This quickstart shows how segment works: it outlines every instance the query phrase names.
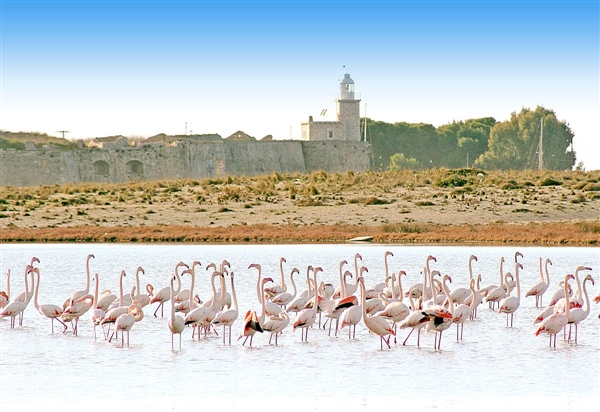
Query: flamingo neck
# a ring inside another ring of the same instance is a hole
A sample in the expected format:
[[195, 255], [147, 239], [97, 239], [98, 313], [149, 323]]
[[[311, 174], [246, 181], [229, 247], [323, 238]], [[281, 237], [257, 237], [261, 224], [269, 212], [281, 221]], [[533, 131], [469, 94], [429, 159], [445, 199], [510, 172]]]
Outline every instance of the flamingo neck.
[[39, 310], [38, 297], [39, 288], [40, 280], [40, 276], [38, 271], [37, 276], [37, 280], [36, 284], [34, 300], [34, 304], [35, 308]]
[[236, 312], [238, 311], [238, 306], [237, 299], [234, 287], [234, 275], [232, 271], [230, 274], [231, 291], [233, 307]]

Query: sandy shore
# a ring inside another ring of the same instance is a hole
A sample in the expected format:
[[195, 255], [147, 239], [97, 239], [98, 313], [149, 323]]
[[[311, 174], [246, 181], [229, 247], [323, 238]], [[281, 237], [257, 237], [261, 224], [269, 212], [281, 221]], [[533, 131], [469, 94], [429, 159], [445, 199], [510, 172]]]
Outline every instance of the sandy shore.
[[0, 241], [126, 241], [291, 242], [340, 242], [359, 236], [372, 236], [374, 242], [506, 242], [552, 244], [597, 244], [600, 239], [600, 198], [566, 184], [546, 186], [516, 184], [511, 188], [500, 182], [493, 184], [481, 182], [468, 188], [441, 186], [426, 178], [424, 184], [383, 184], [389, 180], [385, 175], [378, 175], [371, 181], [348, 184], [332, 181], [320, 185], [309, 179], [310, 185], [301, 177], [282, 178], [265, 189], [257, 190], [261, 183], [258, 179], [236, 182], [193, 182], [164, 183], [154, 186], [125, 184], [112, 186], [101, 190], [94, 186], [73, 187], [69, 186], [44, 192], [43, 188], [3, 188], [3, 209], [0, 221]]

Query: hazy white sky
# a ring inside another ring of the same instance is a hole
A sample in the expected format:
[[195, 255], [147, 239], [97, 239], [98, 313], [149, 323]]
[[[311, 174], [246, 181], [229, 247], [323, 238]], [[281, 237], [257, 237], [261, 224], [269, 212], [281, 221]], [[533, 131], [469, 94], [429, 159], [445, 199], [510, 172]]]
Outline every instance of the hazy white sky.
[[270, 133], [277, 139], [300, 138], [300, 123], [328, 108], [329, 119], [335, 116], [334, 98], [345, 71], [350, 73], [362, 98], [361, 115], [384, 122], [423, 122], [438, 126], [455, 121], [492, 115], [498, 122], [509, 119], [511, 112], [540, 105], [555, 111], [559, 119], [567, 121], [575, 134], [574, 149], [588, 170], [600, 169], [599, 56], [599, 1], [585, 1], [301, 1], [7, 1], [1, 1], [1, 129], [12, 131], [36, 131], [58, 136], [57, 130], [68, 130], [67, 138], [80, 138], [117, 135], [148, 137], [159, 133], [176, 134], [192, 133], [218, 133], [225, 138], [239, 129], [259, 139]]

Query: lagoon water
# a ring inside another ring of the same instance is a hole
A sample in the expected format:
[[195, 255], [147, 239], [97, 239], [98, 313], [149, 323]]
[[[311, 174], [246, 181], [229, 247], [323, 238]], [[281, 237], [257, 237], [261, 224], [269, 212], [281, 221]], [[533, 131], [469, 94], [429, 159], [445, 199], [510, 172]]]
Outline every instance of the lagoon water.
[[[205, 265], [227, 259], [233, 270], [241, 316], [249, 309], [260, 309], [256, 294], [257, 270], [247, 268], [252, 263], [262, 264], [262, 274], [280, 282], [279, 258], [283, 256], [287, 285], [292, 267], [301, 271], [295, 278], [299, 290], [304, 290], [307, 265], [323, 267], [317, 279], [339, 285], [339, 261], [347, 260], [353, 272], [355, 252], [362, 255], [367, 287], [384, 280], [384, 252], [390, 250], [389, 273], [406, 270], [403, 286], [422, 281], [421, 271], [429, 254], [438, 258], [430, 267], [452, 276], [451, 288], [468, 286], [468, 258], [474, 253], [473, 272], [482, 274], [482, 286], [499, 283], [499, 258], [506, 257], [504, 271], [514, 271], [514, 252], [521, 251], [521, 304], [514, 317], [514, 328], [506, 328], [506, 315], [494, 313], [485, 303], [478, 308], [478, 319], [465, 323], [463, 340], [457, 343], [454, 325], [443, 334], [441, 350], [433, 350], [434, 334], [422, 334], [420, 349], [412, 335], [405, 347], [401, 344], [409, 330], [398, 330], [398, 343], [381, 351], [379, 337], [369, 333], [362, 322], [356, 329], [356, 339], [348, 340], [347, 328], [330, 337], [325, 329], [311, 328], [307, 342], [301, 342], [300, 331], [285, 328], [277, 346], [268, 343], [269, 334], [256, 334], [251, 348], [236, 340], [241, 328], [241, 318], [234, 323], [232, 346], [224, 346], [221, 337], [212, 334], [193, 341], [189, 327], [183, 333], [181, 350], [171, 350], [171, 335], [166, 324], [171, 307], [165, 309], [164, 318], [152, 316], [156, 306], [145, 307], [145, 318], [131, 329], [129, 347], [94, 336], [88, 313], [81, 318], [78, 336], [62, 332], [59, 323], [51, 335], [50, 321], [36, 311], [32, 301], [25, 311], [23, 325], [10, 329], [10, 319], [1, 319], [0, 402], [4, 411], [71, 409], [85, 408], [92, 411], [132, 409], [150, 411], [216, 407], [291, 410], [372, 410], [376, 408], [416, 408], [420, 410], [461, 410], [534, 407], [538, 410], [597, 411], [600, 394], [600, 306], [592, 303], [590, 316], [579, 325], [579, 344], [568, 343], [558, 336], [556, 348], [549, 348], [547, 335], [535, 337], [533, 319], [541, 311], [525, 293], [539, 278], [539, 257], [550, 258], [550, 286], [544, 297], [544, 306], [558, 286], [558, 282], [580, 265], [590, 266], [597, 285], [588, 284], [591, 297], [597, 296], [600, 285], [600, 257], [599, 248], [549, 247], [409, 246], [360, 244], [314, 245], [28, 244], [1, 244], [1, 289], [6, 290], [6, 269], [11, 269], [11, 292], [15, 295], [24, 290], [23, 271], [33, 255], [38, 257], [41, 276], [38, 302], [61, 305], [71, 292], [85, 288], [85, 257], [91, 252], [90, 272], [99, 274], [100, 291], [108, 289], [118, 294], [120, 270], [125, 270], [124, 291], [129, 292], [135, 283], [135, 270], [140, 265], [146, 270], [140, 281], [153, 284], [156, 289], [166, 286], [177, 262], [200, 260], [195, 291], [204, 301], [210, 297], [209, 276]], [[189, 279], [182, 278], [183, 288], [189, 287]]]

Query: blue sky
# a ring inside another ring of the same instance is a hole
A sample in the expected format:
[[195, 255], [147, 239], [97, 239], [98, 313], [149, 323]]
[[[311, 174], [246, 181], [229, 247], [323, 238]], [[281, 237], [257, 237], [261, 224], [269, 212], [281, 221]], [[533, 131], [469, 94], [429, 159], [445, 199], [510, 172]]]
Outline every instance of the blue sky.
[[12, 131], [36, 131], [58, 136], [57, 130], [69, 130], [68, 138], [82, 138], [115, 135], [148, 137], [159, 133], [183, 134], [186, 128], [194, 133], [218, 133], [225, 138], [239, 129], [259, 139], [270, 133], [277, 139], [300, 138], [300, 124], [311, 115], [317, 120], [322, 109], [328, 109], [329, 121], [335, 116], [335, 95], [345, 72], [350, 73], [361, 96], [361, 115], [384, 122], [424, 122], [437, 126], [457, 120], [489, 116], [506, 121], [512, 112], [541, 105], [556, 112], [558, 119], [567, 121], [575, 133], [574, 144], [578, 159], [589, 169], [600, 169], [599, 52], [599, 1], [588, 1], [146, 1], [1, 1], [1, 129]]

